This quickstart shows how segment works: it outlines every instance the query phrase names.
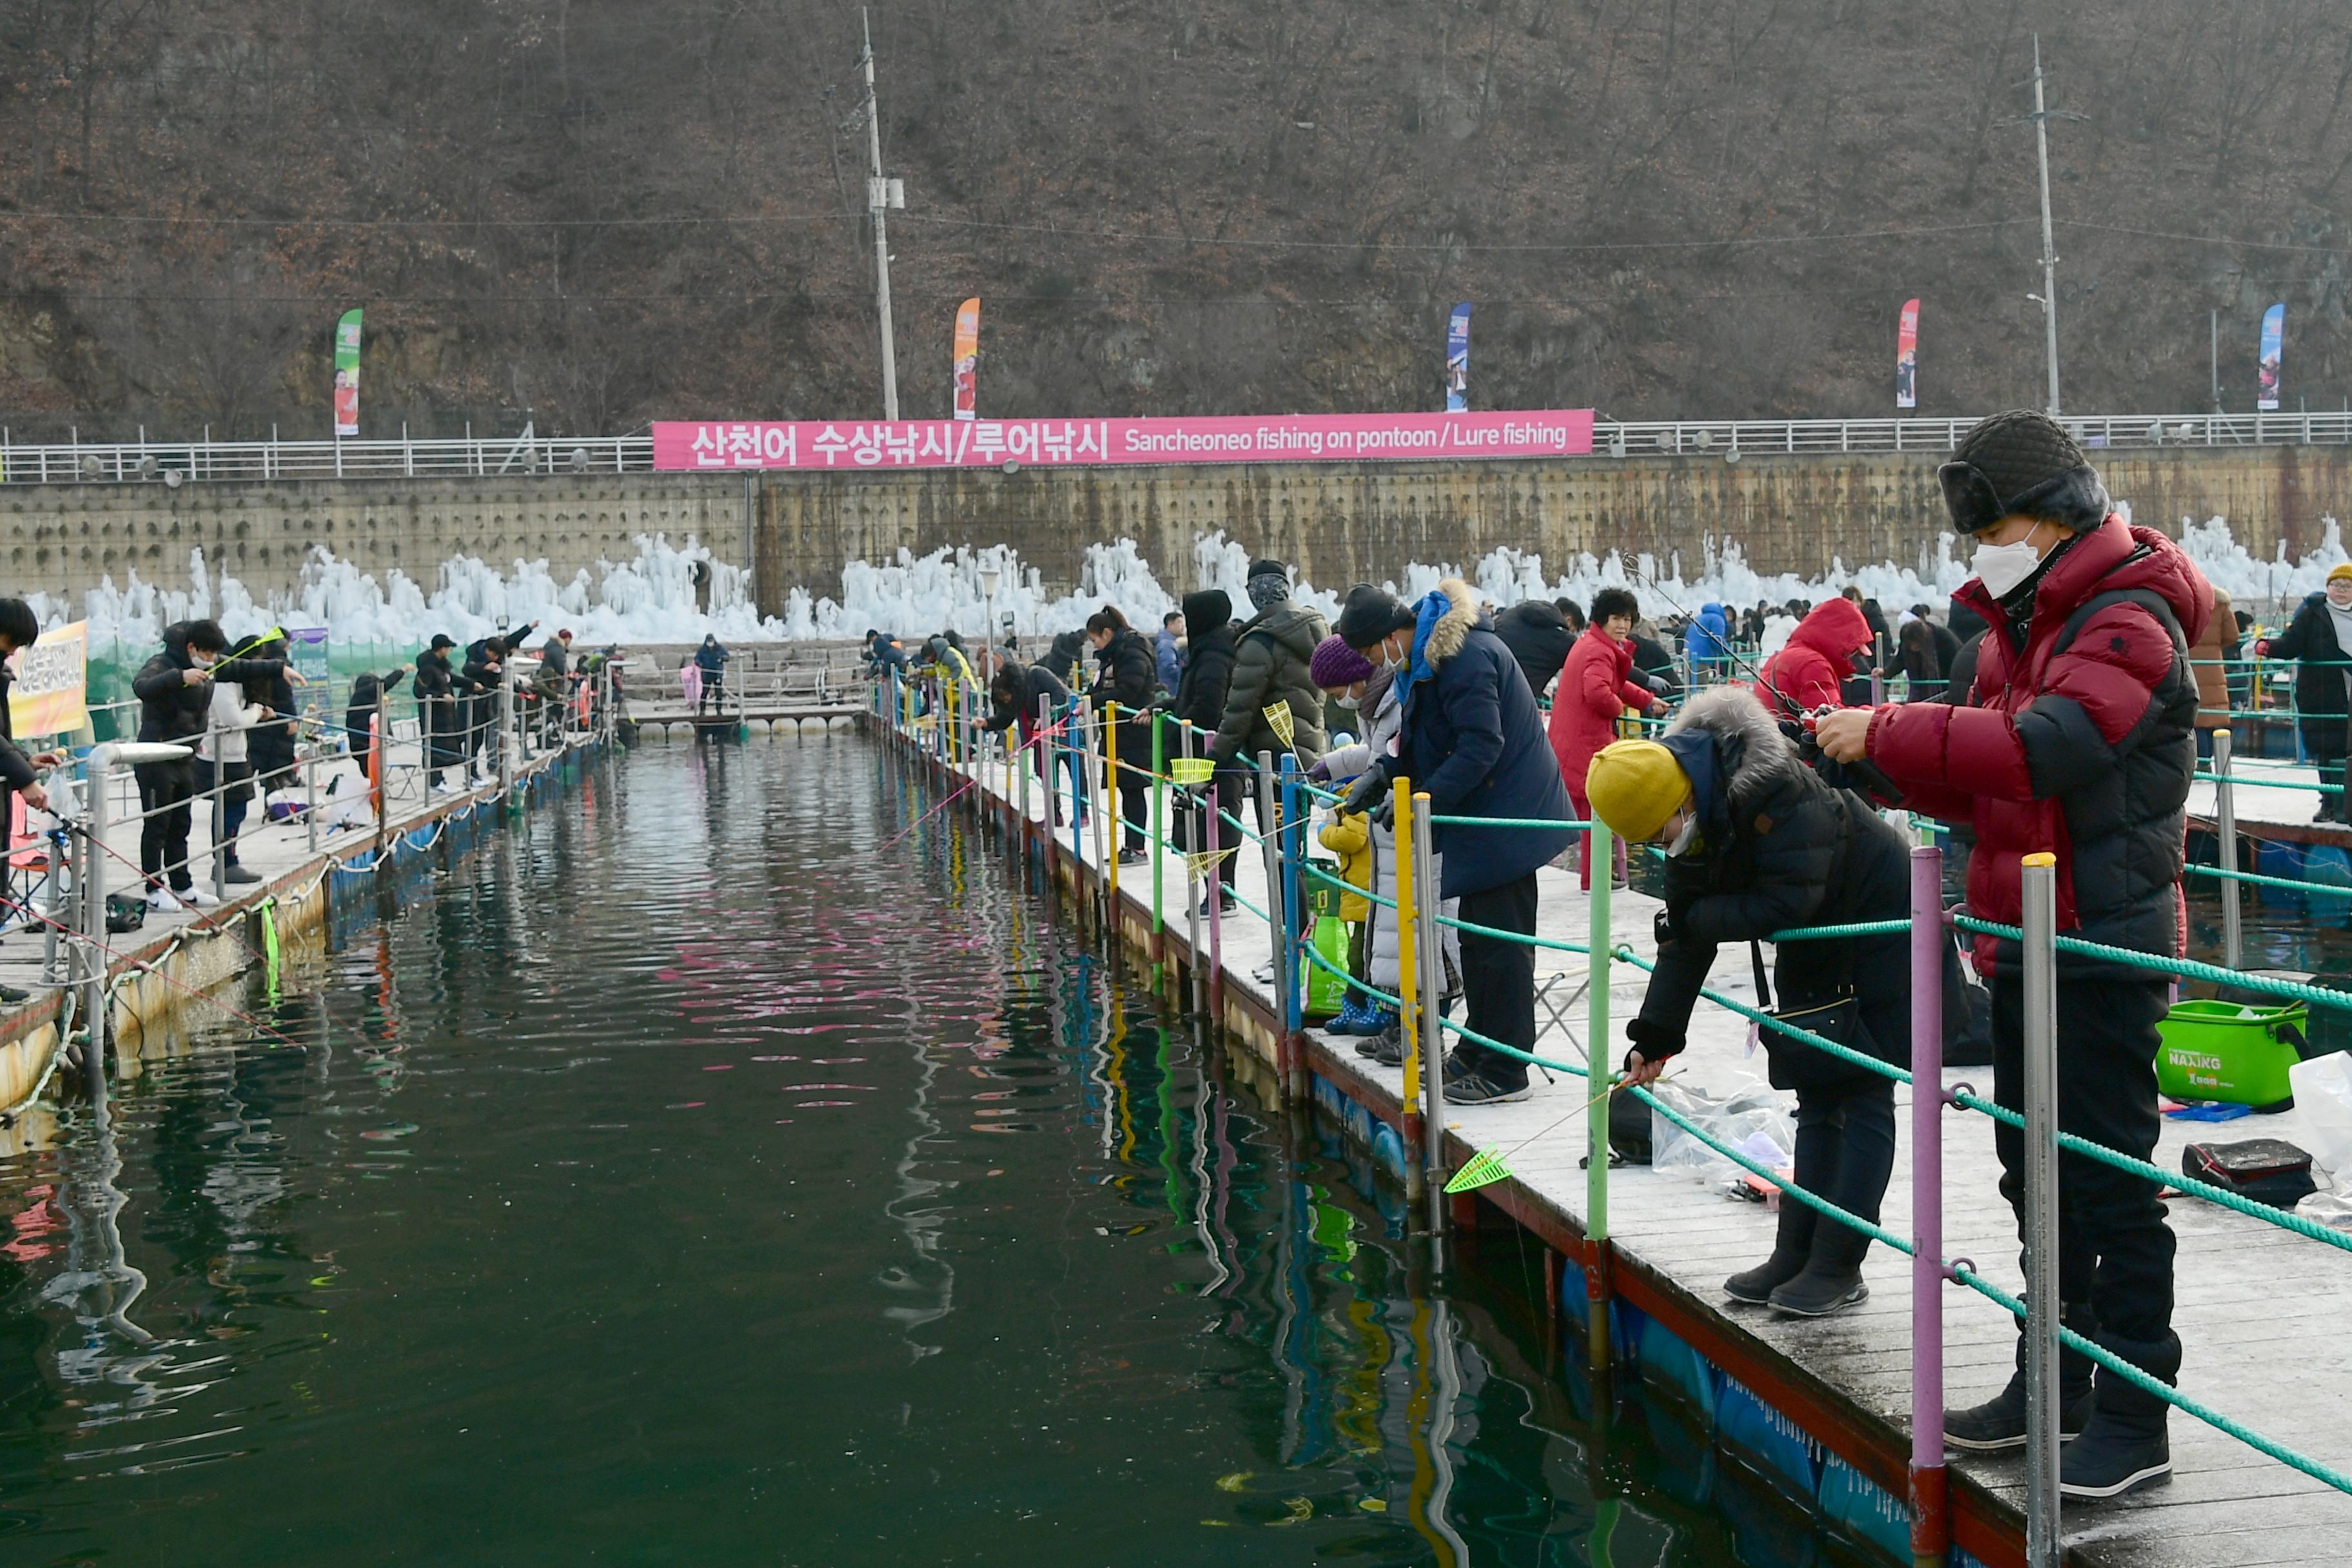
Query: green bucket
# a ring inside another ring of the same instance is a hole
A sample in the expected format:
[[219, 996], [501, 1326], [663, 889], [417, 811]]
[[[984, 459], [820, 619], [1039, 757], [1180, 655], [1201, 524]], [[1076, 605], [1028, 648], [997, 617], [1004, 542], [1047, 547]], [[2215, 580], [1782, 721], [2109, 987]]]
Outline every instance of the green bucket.
[[2258, 1006], [2215, 1000], [2189, 1000], [2173, 1005], [2159, 1028], [2158, 1084], [2163, 1094], [2179, 1100], [2213, 1100], [2280, 1109], [2293, 1100], [2287, 1069], [2302, 1058], [2306, 1009], [2302, 1004], [2283, 1007]]

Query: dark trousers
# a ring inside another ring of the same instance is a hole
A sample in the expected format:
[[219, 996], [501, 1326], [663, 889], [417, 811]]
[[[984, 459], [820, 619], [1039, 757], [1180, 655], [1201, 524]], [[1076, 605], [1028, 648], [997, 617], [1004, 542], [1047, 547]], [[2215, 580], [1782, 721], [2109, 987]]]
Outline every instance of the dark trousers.
[[187, 862], [194, 772], [189, 761], [135, 764], [134, 771], [143, 815], [141, 836], [141, 867], [150, 885], [184, 890], [194, 884]]
[[[1464, 931], [1459, 933], [1463, 990], [1469, 1029], [1523, 1051], [1533, 1052], [1536, 1041], [1534, 949], [1526, 944]], [[1538, 907], [1537, 878], [1533, 872], [1497, 887], [1460, 896], [1458, 917], [1462, 921], [1531, 936], [1535, 933]], [[1465, 1040], [1454, 1051], [1463, 1067], [1503, 1084], [1523, 1085], [1528, 1078], [1528, 1063]]]
[[704, 669], [702, 673], [697, 713], [706, 710], [715, 702], [723, 713], [725, 695], [724, 686], [725, 677], [723, 669]]
[[[2176, 1243], [2155, 1183], [2063, 1151], [2059, 1159], [2058, 1278], [2064, 1321], [2121, 1358], [2168, 1382], [2177, 1377], [2182, 1348], [2171, 1327]], [[2057, 1091], [2060, 1131], [2145, 1162], [2152, 1157], [2160, 1129], [2157, 1078], [2158, 1025], [2168, 1010], [2168, 990], [2163, 981], [2074, 981], [2062, 976], [2057, 986]], [[2003, 1107], [2023, 1110], [2021, 979], [1999, 976], [1991, 984], [1995, 1098]], [[2160, 1431], [2167, 1410], [2161, 1401], [2104, 1373], [2097, 1379], [2099, 1408], [2138, 1428]], [[1993, 1134], [2002, 1169], [2001, 1192], [2021, 1216], [2023, 1199], [2023, 1132], [1997, 1123]], [[2087, 1377], [2088, 1363], [2069, 1352], [2069, 1376]]]
[[463, 705], [448, 698], [427, 699], [424, 705], [428, 763], [432, 783], [438, 784], [446, 767], [463, 767], [465, 757], [463, 736]]
[[2316, 816], [2323, 820], [2344, 820], [2347, 817], [2340, 787], [2345, 783], [2347, 725], [2344, 717], [2305, 718], [2300, 727], [2305, 752], [2316, 767], [2321, 785], [2338, 786], [2337, 790], [2321, 793]]
[[[1793, 1174], [1797, 1185], [1864, 1219], [1876, 1223], [1895, 1156], [1895, 1121], [1892, 1081], [1874, 1075], [1839, 1086], [1798, 1090]], [[1869, 1245], [1868, 1237], [1833, 1220], [1826, 1222], [1843, 1237], [1853, 1258], [1859, 1259]]]
[[[217, 764], [198, 757], [193, 760], [194, 795], [204, 797], [209, 827], [211, 820], [211, 795], [217, 789], [220, 793], [219, 831], [215, 847], [229, 866], [238, 864], [235, 847], [253, 795], [253, 769], [248, 762], [230, 761]], [[194, 802], [192, 798], [190, 808], [192, 819]]]
[[[1203, 853], [1208, 847], [1209, 805], [1204, 792], [1186, 790], [1178, 797], [1177, 829], [1182, 848]], [[1247, 842], [1232, 821], [1221, 820], [1217, 826], [1217, 842], [1223, 853], [1217, 866], [1217, 878], [1228, 889], [1234, 886], [1238, 862], [1237, 849]], [[1243, 818], [1243, 778], [1239, 773], [1220, 772], [1213, 776], [1214, 806], [1231, 817]]]

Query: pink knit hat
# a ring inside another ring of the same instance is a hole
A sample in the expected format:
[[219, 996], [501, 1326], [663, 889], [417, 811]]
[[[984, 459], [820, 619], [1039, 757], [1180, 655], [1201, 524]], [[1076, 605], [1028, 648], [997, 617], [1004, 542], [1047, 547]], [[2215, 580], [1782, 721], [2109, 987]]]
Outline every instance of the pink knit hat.
[[1335, 634], [1327, 637], [1317, 647], [1310, 662], [1309, 676], [1317, 687], [1328, 690], [1341, 689], [1373, 676], [1376, 672], [1370, 661]]

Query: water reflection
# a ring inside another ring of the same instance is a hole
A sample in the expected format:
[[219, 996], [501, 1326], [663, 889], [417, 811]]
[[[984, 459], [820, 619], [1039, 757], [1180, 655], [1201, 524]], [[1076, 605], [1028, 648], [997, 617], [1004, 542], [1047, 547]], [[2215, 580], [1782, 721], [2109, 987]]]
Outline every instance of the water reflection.
[[[140, 1078], [106, 1127], [79, 1115], [55, 1151], [0, 1163], [0, 1315], [12, 1384], [0, 1414], [0, 1527], [40, 1541], [36, 1555], [153, 1550], [142, 1506], [170, 1502], [173, 1563], [675, 1561], [932, 1561], [1584, 1563], [1596, 1539], [1622, 1563], [1728, 1563], [1723, 1530], [1644, 1435], [1620, 1441], [1657, 1479], [1601, 1486], [1596, 1445], [1544, 1341], [1536, 1261], [1500, 1247], [1436, 1290], [1395, 1195], [1333, 1131], [1265, 1105], [1225, 1056], [1020, 883], [994, 835], [951, 813], [878, 749], [842, 738], [648, 749], [580, 798], [458, 859], [310, 970], [291, 969], [271, 1021], [297, 1048], [214, 1031]], [[204, 1482], [154, 1486], [158, 1471], [207, 1462]]]

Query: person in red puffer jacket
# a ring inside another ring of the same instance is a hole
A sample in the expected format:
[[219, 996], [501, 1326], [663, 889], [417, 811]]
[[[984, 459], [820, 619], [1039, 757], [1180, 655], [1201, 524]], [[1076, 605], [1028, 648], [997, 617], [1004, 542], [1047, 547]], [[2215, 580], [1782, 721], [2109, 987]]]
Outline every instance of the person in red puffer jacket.
[[[1602, 589], [1593, 601], [1589, 626], [1568, 652], [1554, 690], [1548, 735], [1579, 821], [1592, 820], [1584, 784], [1591, 757], [1617, 739], [1616, 724], [1627, 710], [1662, 717], [1667, 709], [1654, 691], [1633, 676], [1632, 628], [1639, 615], [1639, 603], [1628, 589]], [[1580, 858], [1582, 887], [1591, 888], [1591, 835], [1587, 828]]]
[[[2199, 695], [2189, 655], [2213, 610], [2211, 585], [2169, 538], [2111, 513], [2103, 483], [2067, 434], [2042, 414], [2019, 410], [1985, 420], [1966, 436], [1938, 475], [1956, 528], [1978, 538], [1975, 578], [1953, 596], [1988, 621], [1971, 690], [1943, 703], [1891, 704], [1827, 715], [1817, 730], [1823, 754], [1842, 763], [1865, 757], [1898, 786], [1913, 809], [1972, 825], [1979, 841], [1969, 870], [1968, 904], [1979, 918], [2012, 926], [2020, 921], [2022, 858], [2039, 851], [2057, 858], [2057, 927], [2087, 941], [2167, 959], [2179, 955], [2186, 937], [2180, 883]], [[2175, 1245], [2155, 1183], [2074, 1154], [2061, 1154], [2058, 1273], [2063, 1321], [2123, 1360], [2168, 1384], [2177, 1380], [2182, 1348], [2170, 1325]], [[2058, 1120], [2061, 1130], [2146, 1162], [2160, 1130], [2155, 1061], [2168, 1001], [2167, 974], [2115, 960], [2060, 952], [2057, 958]], [[2078, 1431], [2061, 1456], [2061, 1489], [2070, 1497], [2112, 1497], [2169, 1473], [2166, 1402], [2102, 1371], [2071, 1351], [2061, 1356], [2062, 1426]], [[2022, 1104], [2022, 991], [2018, 942], [1977, 935], [1975, 961], [1991, 981], [1996, 1100], [2013, 1110]], [[2016, 1376], [1992, 1401], [1948, 1415], [1948, 1440], [1970, 1450], [2023, 1446], [2026, 1402], [2021, 1338]], [[2005, 1194], [2022, 1216], [2023, 1134], [2002, 1123], [1993, 1129]]]
[[1833, 596], [1809, 612], [1788, 642], [1766, 662], [1753, 689], [1775, 718], [1795, 718], [1825, 705], [1839, 706], [1842, 683], [1854, 674], [1853, 656], [1873, 647], [1873, 635], [1862, 609], [1851, 600]]

